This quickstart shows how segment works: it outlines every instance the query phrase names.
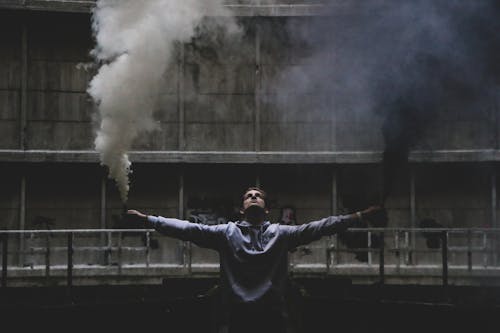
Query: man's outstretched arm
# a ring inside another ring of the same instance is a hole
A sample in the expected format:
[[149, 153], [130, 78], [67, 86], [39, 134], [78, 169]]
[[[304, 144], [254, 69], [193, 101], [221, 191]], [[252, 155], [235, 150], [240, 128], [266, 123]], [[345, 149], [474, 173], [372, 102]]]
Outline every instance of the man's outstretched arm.
[[181, 220], [174, 218], [167, 218], [160, 216], [148, 215], [135, 210], [127, 210], [127, 218], [139, 221], [147, 228], [152, 228], [156, 230], [160, 233], [167, 236], [186, 241], [190, 241], [202, 247], [217, 249], [221, 243], [221, 238], [225, 231], [226, 225], [216, 225], [212, 226]]
[[290, 237], [290, 248], [293, 248], [297, 246], [304, 245], [317, 240], [324, 236], [332, 235], [346, 230], [350, 227], [365, 227], [377, 221], [383, 224], [387, 222], [387, 215], [385, 209], [379, 206], [372, 206], [364, 210], [352, 214], [326, 217], [320, 220], [311, 222], [296, 226], [284, 226]]

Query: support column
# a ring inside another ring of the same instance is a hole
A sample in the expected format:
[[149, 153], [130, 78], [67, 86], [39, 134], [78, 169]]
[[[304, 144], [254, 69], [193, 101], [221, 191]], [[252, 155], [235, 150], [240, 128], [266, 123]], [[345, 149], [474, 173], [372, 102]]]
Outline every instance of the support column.
[[179, 175], [179, 182], [178, 201], [179, 202], [178, 209], [178, 218], [180, 219], [184, 219], [184, 172], [181, 168]]
[[260, 20], [257, 18], [255, 21], [255, 85], [255, 104], [254, 127], [254, 150], [257, 152], [261, 150], [261, 137], [260, 116], [262, 87], [261, 76], [261, 69], [260, 48], [261, 44], [260, 37], [261, 32], [260, 29]]
[[[179, 241], [180, 255], [180, 259], [186, 269], [188, 275], [191, 275], [191, 263], [192, 255], [191, 242], [187, 241]], [[180, 168], [179, 175], [179, 183], [178, 200], [179, 204], [178, 209], [178, 219], [184, 219], [185, 192], [184, 171]]]
[[27, 148], [26, 142], [27, 112], [27, 92], [28, 70], [28, 33], [26, 24], [26, 20], [23, 20], [22, 26], [21, 43], [21, 80], [20, 103], [19, 130], [19, 146], [22, 151]]
[[[20, 182], [19, 211], [19, 230], [26, 230], [26, 177], [24, 169], [22, 174]], [[23, 267], [24, 263], [25, 238], [25, 234], [19, 234], [19, 259], [18, 263], [20, 267]]]
[[491, 176], [491, 225], [494, 229], [499, 227], [499, 225], [497, 221], [497, 172], [496, 167], [497, 166], [493, 165]]
[[[499, 224], [497, 220], [497, 169], [494, 163], [492, 167], [491, 178], [491, 228], [499, 228]], [[494, 252], [492, 260], [495, 266], [498, 262], [498, 251], [500, 248], [500, 235], [496, 233], [493, 234], [491, 239], [492, 243], [492, 248]]]
[[179, 119], [178, 136], [178, 149], [181, 151], [185, 150], [186, 146], [185, 137], [185, 89], [184, 85], [185, 71], [185, 47], [184, 43], [180, 43], [179, 57], [178, 62], [178, 83], [177, 90], [178, 98], [178, 115]]
[[337, 168], [333, 166], [332, 170], [331, 187], [331, 215], [337, 215], [338, 213], [338, 195]]
[[[27, 149], [26, 140], [27, 114], [27, 104], [28, 60], [28, 32], [26, 20], [23, 16], [22, 24], [21, 39], [21, 76], [20, 99], [19, 132], [19, 147], [21, 151]], [[23, 168], [20, 184], [19, 225], [19, 230], [24, 230], [26, 227], [26, 177], [25, 172], [27, 171]], [[19, 266], [23, 267], [24, 261], [25, 237], [23, 233], [19, 237], [19, 258], [18, 256]]]
[[[410, 169], [410, 228], [416, 228], [417, 224], [416, 217], [416, 201], [415, 178], [415, 166], [411, 164]], [[408, 264], [414, 263], [415, 256], [412, 250], [407, 255], [406, 260]], [[411, 232], [409, 247], [411, 248], [415, 246], [416, 242], [415, 232]]]
[[[105, 173], [102, 173], [101, 177], [100, 192], [100, 220], [99, 224], [101, 229], [106, 229], [106, 210], [107, 202], [106, 198], [107, 188], [107, 177]], [[100, 233], [100, 244], [104, 247], [111, 245], [111, 233]], [[104, 252], [103, 257], [103, 261], [104, 265], [108, 265], [110, 261], [110, 254], [109, 249]]]
[[[335, 236], [330, 236], [327, 240], [326, 246], [327, 252], [327, 273], [330, 273], [331, 267], [336, 265], [340, 263], [340, 242], [338, 234], [333, 235]], [[339, 215], [338, 202], [338, 171], [336, 166], [333, 166], [331, 170], [331, 206], [330, 215]]]
[[106, 229], [106, 208], [107, 202], [106, 198], [107, 188], [107, 176], [103, 174], [101, 178], [100, 195], [101, 200], [100, 201], [100, 228], [102, 229]]
[[260, 187], [261, 187], [262, 183], [261, 185], [261, 167], [259, 166], [256, 167], [255, 182], [255, 186]]

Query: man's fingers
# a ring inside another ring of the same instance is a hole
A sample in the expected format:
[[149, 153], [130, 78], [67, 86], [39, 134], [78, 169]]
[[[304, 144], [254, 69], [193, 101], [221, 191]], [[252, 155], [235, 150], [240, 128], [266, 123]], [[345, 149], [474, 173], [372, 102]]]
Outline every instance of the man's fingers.
[[127, 210], [127, 215], [134, 215], [140, 217], [145, 217], [146, 215], [136, 210]]

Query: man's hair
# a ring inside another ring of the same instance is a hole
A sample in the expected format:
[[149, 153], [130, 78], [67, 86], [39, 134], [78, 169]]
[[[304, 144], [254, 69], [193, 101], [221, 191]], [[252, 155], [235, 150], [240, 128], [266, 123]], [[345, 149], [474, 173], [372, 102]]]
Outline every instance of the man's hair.
[[242, 197], [241, 206], [243, 206], [243, 202], [245, 199], [245, 194], [250, 191], [254, 190], [260, 192], [261, 194], [261, 198], [264, 200], [266, 208], [269, 209], [269, 204], [267, 201], [267, 196], [266, 192], [262, 189], [258, 187], [253, 186], [248, 188], [243, 192]]

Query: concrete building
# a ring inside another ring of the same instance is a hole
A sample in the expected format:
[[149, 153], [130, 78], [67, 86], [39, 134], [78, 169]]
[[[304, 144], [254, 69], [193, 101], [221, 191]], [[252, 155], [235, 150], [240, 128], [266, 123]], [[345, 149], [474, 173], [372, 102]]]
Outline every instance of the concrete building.
[[[309, 90], [283, 90], [280, 84], [296, 78], [286, 73], [307, 73], [315, 58], [311, 56], [316, 45], [301, 42], [289, 27], [299, 27], [308, 41], [307, 28], [328, 17], [328, 6], [306, 1], [267, 2], [231, 1], [226, 4], [244, 29], [239, 43], [215, 45], [204, 35], [178, 46], [175, 59], [165, 74], [167, 78], [155, 116], [160, 130], [140, 136], [130, 152], [133, 173], [127, 206], [149, 213], [195, 220], [202, 223], [220, 223], [237, 218], [241, 192], [248, 186], [260, 185], [269, 193], [272, 205], [271, 220], [280, 223], [285, 215], [292, 213], [294, 223], [302, 223], [333, 214], [349, 213], [381, 200], [387, 175], [383, 159], [387, 144], [382, 128], [387, 118], [375, 113], [364, 113], [339, 106], [312, 83]], [[156, 283], [171, 276], [210, 277], [217, 276], [217, 254], [153, 233], [119, 234], [113, 231], [124, 208], [115, 185], [94, 149], [96, 107], [86, 90], [97, 69], [89, 53], [95, 45], [91, 27], [91, 12], [95, 1], [8, 0], [0, 4], [2, 46], [0, 50], [0, 224], [1, 230], [74, 229], [72, 284], [131, 283]], [[499, 279], [498, 243], [497, 164], [499, 157], [499, 99], [497, 95], [473, 110], [438, 109], [417, 142], [409, 146], [409, 154], [393, 175], [391, 191], [385, 202], [390, 222], [385, 233], [384, 280], [389, 283], [441, 284], [444, 278], [440, 237], [437, 246], [430, 246], [424, 233], [408, 230], [422, 226], [421, 221], [430, 219], [448, 230], [446, 280], [458, 285], [496, 284]], [[65, 284], [67, 273], [67, 233], [10, 233], [6, 280], [9, 285]], [[376, 246], [360, 260], [341, 239], [333, 238], [316, 242], [291, 254], [291, 269], [297, 276], [349, 276], [357, 283], [370, 283], [380, 278], [379, 252]], [[379, 231], [364, 235], [367, 247], [373, 246]], [[342, 14], [342, 2], [334, 4]]]

